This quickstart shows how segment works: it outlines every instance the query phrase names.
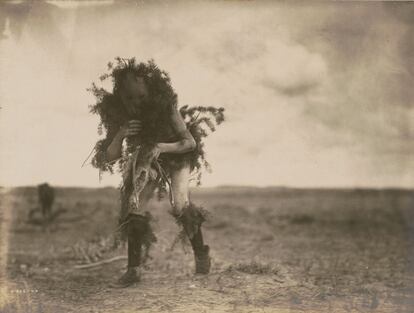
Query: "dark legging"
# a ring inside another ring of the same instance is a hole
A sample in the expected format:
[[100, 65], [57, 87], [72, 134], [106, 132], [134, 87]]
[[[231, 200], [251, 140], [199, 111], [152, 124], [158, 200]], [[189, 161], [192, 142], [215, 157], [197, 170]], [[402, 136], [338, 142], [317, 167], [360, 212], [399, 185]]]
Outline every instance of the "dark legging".
[[149, 230], [149, 223], [147, 218], [143, 216], [135, 215], [131, 214], [129, 217], [128, 228], [128, 267], [136, 267], [141, 265], [142, 259], [142, 246], [144, 242], [145, 237]]

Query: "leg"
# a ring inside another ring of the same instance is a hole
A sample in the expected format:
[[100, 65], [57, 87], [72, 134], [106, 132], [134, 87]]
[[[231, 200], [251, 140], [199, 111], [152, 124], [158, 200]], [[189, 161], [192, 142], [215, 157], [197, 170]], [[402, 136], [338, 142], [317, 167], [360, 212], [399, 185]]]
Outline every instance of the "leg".
[[43, 231], [44, 231], [48, 230], [49, 224], [49, 216], [48, 211], [50, 210], [49, 205], [48, 203], [43, 203], [42, 206], [41, 210], [42, 212], [42, 227]]
[[131, 214], [129, 217], [128, 228], [128, 267], [139, 267], [143, 261], [142, 250], [142, 246], [144, 243], [144, 237], [148, 230], [149, 226], [147, 217], [140, 215]]
[[43, 209], [43, 215], [44, 219], [46, 222], [46, 224], [49, 224], [51, 222], [51, 218], [52, 204], [50, 203], [46, 203]]
[[127, 227], [128, 237], [128, 267], [135, 267], [141, 265], [142, 257], [142, 246], [145, 240], [145, 236], [147, 235], [150, 230], [149, 219], [148, 217], [139, 213], [144, 213], [156, 187], [156, 183], [150, 180], [140, 193], [140, 199], [139, 208], [138, 212], [131, 212], [128, 217], [129, 222]]
[[195, 258], [196, 268], [196, 273], [203, 274], [208, 274], [210, 267], [209, 246], [204, 245], [202, 233], [201, 229], [201, 225], [204, 219], [199, 209], [189, 201], [189, 191], [190, 165], [187, 164], [180, 169], [172, 171], [171, 175], [172, 185], [172, 190], [174, 202], [174, 214], [182, 224], [192, 246]]
[[[143, 258], [142, 251], [142, 247], [146, 242], [148, 234], [150, 230], [149, 218], [141, 214], [130, 213], [128, 216], [127, 235], [128, 245], [128, 267], [127, 271], [118, 281], [118, 286], [126, 287], [136, 282], [140, 281], [140, 267], [142, 264]], [[151, 198], [156, 187], [156, 182], [150, 181], [144, 188], [140, 194], [140, 212], [144, 212]]]

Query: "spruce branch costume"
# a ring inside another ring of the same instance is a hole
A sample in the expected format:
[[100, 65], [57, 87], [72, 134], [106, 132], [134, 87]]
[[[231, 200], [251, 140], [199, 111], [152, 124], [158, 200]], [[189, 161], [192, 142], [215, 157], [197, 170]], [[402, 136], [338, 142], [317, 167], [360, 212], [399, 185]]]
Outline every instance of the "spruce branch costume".
[[[111, 92], [98, 87], [94, 82], [90, 90], [96, 98], [96, 103], [90, 106], [91, 112], [100, 116], [100, 123], [98, 127], [98, 133], [105, 136], [97, 142], [93, 152], [92, 165], [101, 171], [113, 173], [116, 167], [122, 174], [122, 182], [120, 186], [121, 202], [118, 228], [121, 240], [128, 239], [128, 255], [131, 266], [136, 266], [147, 254], [151, 244], [157, 240], [150, 226], [151, 216], [149, 212], [144, 212], [141, 203], [141, 198], [147, 190], [156, 191], [161, 198], [171, 186], [171, 173], [185, 165], [189, 165], [198, 185], [201, 181], [202, 169], [211, 169], [206, 159], [203, 140], [208, 134], [207, 130], [214, 131], [216, 127], [224, 121], [224, 108], [196, 106], [192, 107], [186, 105], [180, 108], [179, 112], [196, 143], [196, 149], [183, 153], [163, 153], [157, 157], [154, 148], [158, 142], [177, 142], [177, 135], [174, 131], [169, 118], [173, 109], [177, 111], [177, 96], [172, 87], [168, 73], [159, 69], [153, 60], [143, 63], [136, 63], [135, 58], [127, 59], [115, 58], [115, 64], [108, 63], [108, 73], [101, 76], [101, 80], [112, 78], [113, 88]], [[209, 264], [197, 263], [197, 258], [201, 259], [204, 254], [208, 254], [208, 246], [203, 245], [200, 227], [206, 217], [206, 211], [190, 202], [185, 208], [177, 209], [170, 189], [170, 201], [173, 208], [170, 212], [182, 229], [177, 238], [187, 236], [194, 250], [199, 272], [208, 272]], [[147, 104], [137, 109], [136, 116], [131, 116], [122, 104], [120, 93], [121, 84], [127, 73], [132, 73], [138, 77], [142, 77], [148, 90]], [[107, 149], [121, 127], [131, 119], [141, 120], [142, 128], [138, 136], [128, 137], [122, 151], [122, 155], [119, 159], [109, 162], [107, 158]], [[137, 240], [132, 238], [139, 238], [139, 243], [132, 247]], [[141, 254], [141, 246], [147, 251]]]

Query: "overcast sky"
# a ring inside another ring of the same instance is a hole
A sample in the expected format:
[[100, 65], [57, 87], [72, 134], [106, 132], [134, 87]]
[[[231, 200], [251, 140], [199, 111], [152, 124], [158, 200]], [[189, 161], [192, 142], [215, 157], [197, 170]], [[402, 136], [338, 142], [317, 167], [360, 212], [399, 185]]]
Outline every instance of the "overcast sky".
[[102, 4], [67, 2], [17, 2], [13, 4], [1, 4], [0, 21], [0, 185], [28, 185], [47, 181], [57, 185], [87, 186], [118, 185], [120, 177], [106, 175], [100, 184], [97, 170], [89, 166], [80, 168], [98, 138], [97, 131], [98, 119], [89, 113], [88, 106], [95, 100], [85, 89], [106, 70], [106, 64], [116, 56], [131, 57], [146, 61], [151, 58], [163, 69], [169, 72], [179, 98], [179, 104], [224, 106], [228, 119], [208, 140], [206, 145], [213, 172], [204, 176], [203, 185], [209, 186], [225, 184], [307, 186], [395, 186], [414, 187], [414, 65], [414, 3], [348, 3], [229, 1], [160, 2], [156, 4], [140, 1], [134, 3], [106, 1]]

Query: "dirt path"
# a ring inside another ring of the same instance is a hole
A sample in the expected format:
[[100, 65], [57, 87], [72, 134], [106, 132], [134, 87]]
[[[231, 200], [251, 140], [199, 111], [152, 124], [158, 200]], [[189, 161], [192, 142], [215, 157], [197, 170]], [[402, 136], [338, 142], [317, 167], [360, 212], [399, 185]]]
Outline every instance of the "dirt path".
[[[113, 289], [108, 286], [124, 271], [125, 261], [119, 261], [91, 269], [75, 269], [74, 265], [85, 262], [73, 247], [92, 247], [111, 232], [116, 215], [116, 191], [100, 190], [60, 190], [58, 206], [70, 209], [47, 233], [37, 226], [26, 223], [26, 214], [35, 204], [34, 192], [11, 191], [3, 192], [1, 199], [2, 271], [7, 270], [7, 289], [2, 275], [3, 304], [0, 312], [34, 312], [38, 313], [85, 312], [331, 312], [412, 312], [411, 293], [410, 232], [405, 219], [410, 210], [411, 193], [398, 192], [381, 194], [350, 192], [346, 194], [334, 191], [322, 193], [268, 193], [260, 195], [241, 195], [214, 193], [201, 193], [193, 195], [198, 202], [204, 204], [212, 213], [212, 218], [205, 226], [206, 241], [212, 246], [213, 268], [208, 276], [194, 276], [192, 255], [184, 253], [180, 246], [170, 249], [178, 230], [166, 212], [166, 202], [154, 202], [152, 211], [156, 219], [154, 225], [159, 242], [154, 246], [141, 283], [126, 289]], [[126, 254], [123, 248], [102, 254], [104, 258]]]

